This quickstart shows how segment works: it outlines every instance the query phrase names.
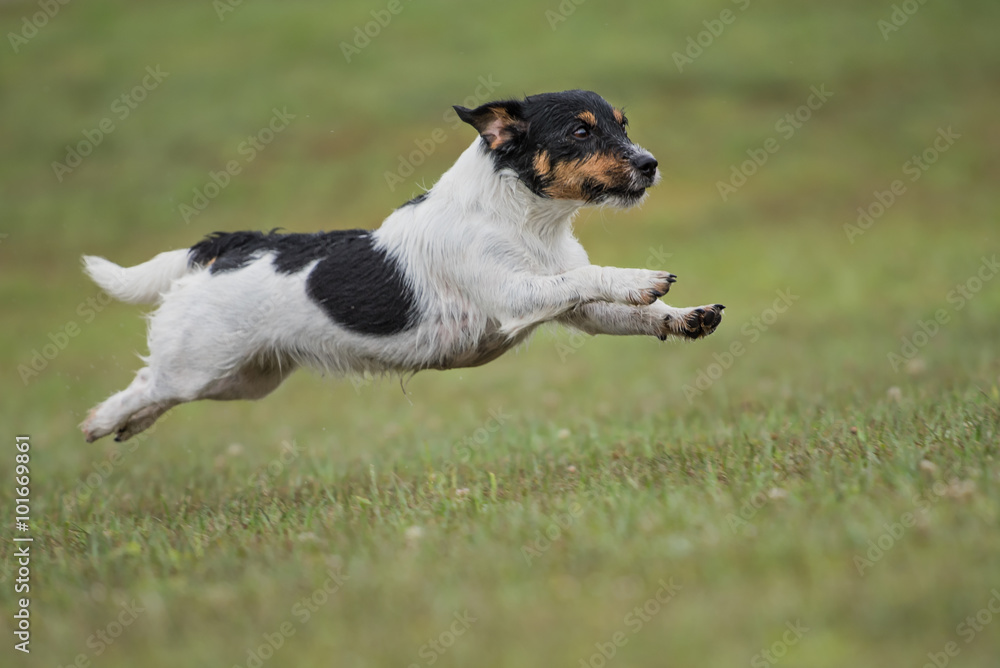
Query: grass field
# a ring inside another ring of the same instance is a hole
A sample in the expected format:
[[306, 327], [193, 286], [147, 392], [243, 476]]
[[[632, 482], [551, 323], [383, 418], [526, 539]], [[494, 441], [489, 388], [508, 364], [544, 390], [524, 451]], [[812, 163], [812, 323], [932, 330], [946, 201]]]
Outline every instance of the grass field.
[[[0, 61], [0, 293], [3, 299], [0, 598], [3, 666], [695, 666], [997, 666], [1000, 647], [1000, 304], [998, 198], [1000, 141], [996, 2], [904, 3], [912, 15], [888, 2], [540, 3], [199, 1], [170, 3], [70, 2], [31, 33], [23, 21], [41, 11], [35, 2], [0, 3], [5, 43]], [[576, 229], [596, 264], [665, 268], [680, 276], [668, 299], [673, 305], [727, 304], [726, 319], [714, 336], [692, 345], [543, 331], [528, 346], [480, 369], [419, 374], [407, 384], [324, 379], [301, 372], [263, 402], [183, 405], [134, 442], [85, 444], [75, 427], [91, 406], [128, 383], [146, 343], [139, 309], [106, 301], [78, 270], [84, 252], [132, 265], [215, 230], [373, 228], [392, 208], [430, 185], [474, 137], [447, 114], [450, 105], [573, 87], [594, 89], [629, 112], [632, 137], [657, 155], [665, 178], [640, 211], [584, 213]], [[15, 652], [17, 561], [14, 535], [30, 535], [31, 655]], [[30, 435], [30, 532], [15, 531], [14, 442]], [[232, 161], [240, 171], [217, 191], [205, 185]], [[288, 121], [280, 132], [260, 134], [277, 112]]]

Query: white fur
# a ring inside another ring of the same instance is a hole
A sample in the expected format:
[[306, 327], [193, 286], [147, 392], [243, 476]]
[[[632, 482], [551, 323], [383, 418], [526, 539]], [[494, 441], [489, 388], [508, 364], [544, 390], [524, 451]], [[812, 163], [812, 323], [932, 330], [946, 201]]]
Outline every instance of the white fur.
[[188, 251], [184, 249], [161, 253], [148, 261], [130, 268], [124, 268], [103, 258], [92, 256], [83, 256], [84, 269], [94, 282], [110, 295], [121, 301], [128, 303], [150, 303], [158, 301], [161, 296], [171, 285], [174, 280], [184, 275], [189, 271], [188, 262]]
[[86, 270], [102, 288], [125, 302], [163, 301], [149, 321], [149, 356], [130, 387], [97, 406], [82, 428], [89, 441], [116, 431], [121, 441], [148, 427], [158, 416], [176, 404], [199, 399], [260, 398], [271, 391], [300, 364], [335, 373], [400, 373], [471, 366], [488, 362], [522, 341], [541, 323], [556, 320], [594, 334], [682, 335], [696, 309], [675, 309], [655, 300], [669, 288], [670, 272], [594, 266], [573, 234], [571, 220], [584, 203], [543, 198], [532, 193], [512, 172], [498, 172], [476, 139], [419, 204], [402, 207], [391, 214], [374, 233], [376, 244], [397, 260], [417, 299], [418, 325], [389, 336], [362, 335], [335, 324], [306, 294], [305, 283], [313, 264], [294, 274], [276, 273], [267, 252], [240, 269], [212, 274], [207, 268], [189, 267], [187, 249], [163, 253], [141, 265], [125, 269], [99, 258], [85, 257]]

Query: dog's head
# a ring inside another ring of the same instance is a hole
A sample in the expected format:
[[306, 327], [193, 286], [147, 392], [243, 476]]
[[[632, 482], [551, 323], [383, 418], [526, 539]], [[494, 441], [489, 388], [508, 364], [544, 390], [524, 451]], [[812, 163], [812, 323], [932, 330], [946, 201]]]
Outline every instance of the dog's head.
[[575, 90], [530, 96], [525, 99], [491, 102], [474, 109], [456, 106], [459, 117], [479, 132], [484, 150], [491, 156], [497, 169], [510, 169], [537, 197], [580, 201], [587, 204], [609, 204], [624, 207], [632, 206], [642, 201], [647, 189], [659, 181], [657, 161], [649, 152], [632, 142], [626, 134], [627, 120], [622, 112], [594, 92]]

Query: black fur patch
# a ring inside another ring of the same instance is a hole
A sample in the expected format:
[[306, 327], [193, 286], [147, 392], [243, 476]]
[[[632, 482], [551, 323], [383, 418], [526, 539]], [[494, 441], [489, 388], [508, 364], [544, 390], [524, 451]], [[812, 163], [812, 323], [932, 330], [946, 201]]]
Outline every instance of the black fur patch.
[[418, 204], [426, 200], [430, 193], [429, 191], [421, 194], [409, 200], [397, 208], [402, 208], [407, 206], [414, 205]]
[[337, 323], [355, 332], [376, 335], [390, 335], [405, 331], [416, 324], [416, 311], [415, 298], [395, 260], [389, 257], [384, 251], [374, 248], [370, 233], [363, 236], [349, 237], [326, 254], [307, 278], [307, 293]]
[[[513, 120], [506, 139], [493, 148], [485, 141], [481, 144], [483, 151], [490, 155], [497, 170], [510, 168], [537, 196], [546, 197], [558, 164], [577, 164], [596, 155], [606, 155], [625, 163], [637, 150], [626, 133], [627, 120], [599, 95], [590, 91], [570, 90], [529, 96], [522, 100], [504, 100], [485, 104], [474, 110], [456, 107], [456, 111], [461, 119], [475, 126], [480, 118], [491, 118], [491, 110], [501, 110], [500, 118]], [[584, 188], [585, 200], [596, 203], [621, 193], [605, 185], [593, 183]], [[535, 160], [543, 152], [549, 169], [544, 173], [537, 172]], [[590, 134], [584, 139], [575, 138], [573, 132], [583, 125]], [[640, 192], [625, 195], [642, 196]]]
[[190, 264], [209, 266], [213, 274], [242, 268], [265, 252], [274, 252], [274, 268], [279, 272], [288, 274], [297, 272], [313, 261], [323, 256], [328, 245], [344, 235], [368, 234], [363, 230], [356, 230], [308, 234], [279, 234], [273, 229], [269, 234], [257, 231], [215, 232], [190, 249]]
[[214, 233], [190, 249], [190, 261], [192, 265], [210, 266], [211, 274], [232, 271], [245, 266], [264, 253], [274, 253], [273, 266], [278, 273], [292, 274], [302, 270], [313, 261], [319, 260], [306, 280], [307, 295], [337, 324], [357, 333], [376, 335], [390, 335], [405, 331], [416, 323], [415, 298], [396, 261], [383, 251], [374, 247], [371, 232], [366, 230], [344, 230], [309, 234], [285, 234], [253, 232]]

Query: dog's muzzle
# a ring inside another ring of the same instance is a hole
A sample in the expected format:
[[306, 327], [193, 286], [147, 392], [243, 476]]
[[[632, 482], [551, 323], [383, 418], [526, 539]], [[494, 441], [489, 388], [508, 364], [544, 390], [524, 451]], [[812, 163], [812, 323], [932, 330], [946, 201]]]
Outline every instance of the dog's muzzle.
[[658, 166], [658, 162], [652, 154], [647, 151], [640, 149], [631, 156], [630, 162], [635, 174], [636, 185], [641, 188], [647, 188], [657, 184], [659, 177]]

